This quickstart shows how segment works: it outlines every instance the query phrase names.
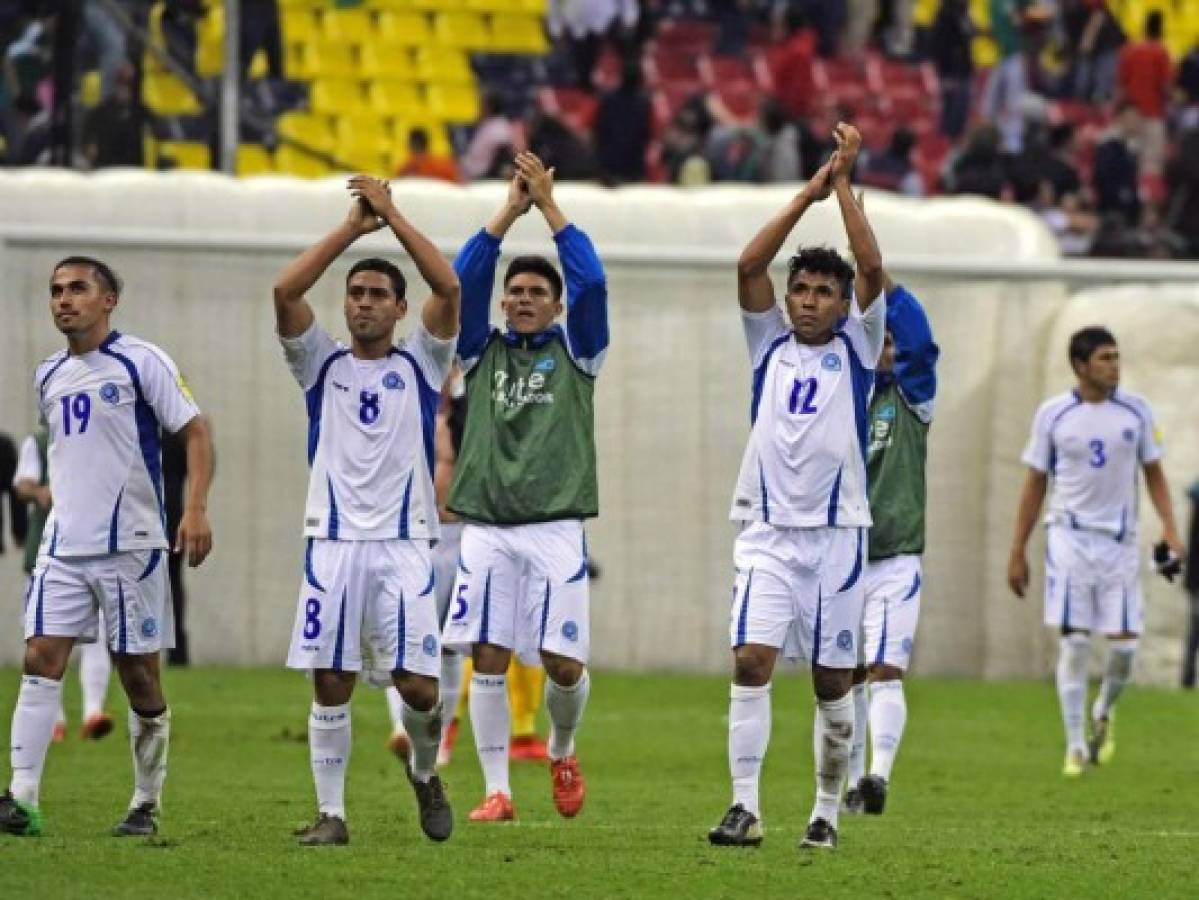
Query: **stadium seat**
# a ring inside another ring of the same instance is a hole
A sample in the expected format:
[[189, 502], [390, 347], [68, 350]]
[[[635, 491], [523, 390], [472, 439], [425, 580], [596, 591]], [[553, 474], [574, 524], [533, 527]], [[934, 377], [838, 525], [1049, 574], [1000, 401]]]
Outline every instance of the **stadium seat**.
[[429, 45], [433, 40], [428, 17], [422, 13], [409, 11], [389, 11], [378, 14], [377, 37], [387, 42], [415, 47]]
[[597, 110], [598, 101], [593, 95], [579, 89], [567, 88], [544, 88], [539, 93], [539, 99], [544, 110], [562, 120], [580, 133], [589, 133], [593, 126]]
[[168, 141], [159, 143], [157, 147], [157, 154], [160, 161], [164, 163], [172, 163], [174, 168], [182, 169], [205, 170], [211, 169], [211, 160], [209, 148], [207, 144], [196, 142]]
[[542, 55], [548, 52], [549, 46], [541, 19], [534, 16], [518, 14], [496, 14], [491, 17], [489, 44], [492, 52], [507, 52]]
[[489, 13], [523, 12], [520, 0], [464, 0], [463, 4], [466, 9], [478, 12]]
[[466, 54], [458, 51], [429, 47], [419, 47], [415, 52], [414, 61], [418, 79], [422, 81], [461, 85], [474, 85], [474, 74]]
[[351, 133], [339, 140], [334, 152], [337, 159], [347, 164], [352, 171], [386, 177], [391, 175], [393, 171], [391, 160], [394, 154], [394, 148], [390, 137], [380, 131], [368, 133]]
[[326, 116], [301, 113], [286, 113], [277, 120], [276, 131], [282, 137], [286, 137], [317, 149], [328, 151], [334, 144], [334, 136]]
[[756, 118], [759, 103], [762, 98], [761, 93], [752, 82], [730, 82], [732, 83], [718, 85], [716, 89], [717, 95], [729, 111], [740, 120], [748, 121]]
[[430, 114], [444, 121], [457, 124], [473, 124], [479, 117], [479, 96], [473, 88], [446, 84], [430, 84], [427, 89], [427, 101]]
[[434, 12], [440, 11], [459, 10], [465, 8], [465, 0], [409, 0], [409, 3], [412, 8]]
[[430, 152], [435, 155], [444, 156], [453, 155], [453, 146], [444, 123], [435, 119], [428, 119], [417, 117], [399, 117], [394, 120], [392, 132], [394, 144], [398, 148], [406, 148], [410, 132], [417, 127], [423, 129], [429, 137]]
[[80, 101], [85, 108], [92, 108], [100, 102], [101, 96], [101, 73], [97, 70], [90, 70], [84, 73], [80, 81]]
[[287, 44], [300, 44], [317, 39], [319, 35], [317, 19], [307, 7], [297, 9], [288, 9], [281, 11], [280, 25], [283, 41]]
[[700, 82], [702, 78], [699, 66], [699, 56], [693, 53], [659, 48], [649, 57], [648, 74], [652, 85], [667, 85], [683, 82]]
[[274, 173], [274, 162], [266, 148], [257, 144], [240, 144], [237, 150], [236, 163], [236, 175], [243, 177]]
[[324, 78], [355, 78], [358, 73], [358, 66], [353, 47], [349, 44], [329, 39], [323, 39], [306, 43], [295, 48], [293, 59], [296, 67], [293, 73], [296, 77], [306, 80]]
[[202, 105], [187, 86], [173, 75], [165, 73], [151, 74], [147, 73], [143, 81], [143, 99], [147, 107], [155, 114], [165, 116], [197, 115], [202, 111]]
[[357, 82], [345, 79], [325, 79], [312, 82], [309, 97], [309, 104], [313, 111], [332, 115], [358, 108], [362, 105], [362, 95]]
[[424, 112], [426, 108], [419, 86], [410, 82], [375, 79], [369, 83], [367, 89], [368, 100], [372, 111], [381, 116], [394, 116], [420, 114]]
[[489, 36], [481, 16], [468, 12], [447, 12], [437, 13], [433, 18], [433, 32], [436, 42], [445, 47], [454, 47], [466, 50], [486, 50], [489, 45]]
[[278, 173], [294, 175], [298, 177], [315, 178], [322, 177], [330, 174], [332, 170], [326, 162], [299, 149], [286, 144], [278, 147], [274, 155], [274, 167]]
[[417, 75], [409, 48], [403, 45], [373, 41], [363, 45], [360, 52], [360, 72], [363, 77], [372, 78], [384, 78], [392, 80], [415, 80]]
[[321, 20], [323, 35], [330, 39], [355, 44], [363, 44], [372, 38], [374, 28], [370, 15], [363, 9], [334, 9], [324, 13]]

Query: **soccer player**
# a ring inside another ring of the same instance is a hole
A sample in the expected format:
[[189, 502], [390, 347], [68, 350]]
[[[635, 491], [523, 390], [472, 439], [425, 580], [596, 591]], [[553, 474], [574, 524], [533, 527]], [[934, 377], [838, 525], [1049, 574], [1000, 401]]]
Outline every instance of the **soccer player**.
[[[459, 318], [459, 284], [450, 265], [395, 207], [385, 181], [357, 175], [348, 182], [354, 198], [347, 220], [289, 264], [276, 281], [274, 296], [277, 329], [290, 370], [305, 393], [309, 419], [309, 484], [305, 509], [306, 552], [288, 666], [312, 672], [315, 697], [309, 719], [310, 756], [318, 804], [317, 821], [297, 833], [303, 846], [349, 843], [343, 791], [351, 744], [350, 701], [359, 672], [369, 673], [373, 683], [394, 683], [404, 701], [403, 721], [413, 742], [407, 772], [418, 802], [422, 830], [433, 841], [450, 837], [453, 814], [434, 770], [441, 722], [438, 695], [440, 648], [430, 544], [439, 534], [433, 479], [433, 433], [441, 389], [453, 362]], [[349, 348], [337, 343], [317, 322], [304, 295], [352, 243], [387, 224], [432, 290], [406, 342], [394, 346], [395, 325], [407, 314], [406, 281], [395, 265], [379, 257], [360, 260], [348, 270], [343, 311], [351, 339]]]
[[134, 794], [126, 817], [112, 830], [117, 836], [154, 834], [167, 763], [171, 716], [160, 683], [159, 652], [174, 642], [164, 555], [170, 548], [164, 526], [159, 429], [182, 434], [193, 476], [174, 547], [195, 567], [207, 557], [213, 540], [206, 513], [212, 454], [209, 432], [172, 359], [156, 346], [112, 329], [109, 321], [120, 300], [122, 282], [106, 263], [89, 257], [70, 256], [53, 267], [49, 286], [51, 314], [68, 345], [38, 365], [34, 382], [40, 418], [49, 431], [48, 463], [50, 495], [53, 499], [37, 563], [27, 590], [25, 610], [26, 648], [21, 685], [12, 721], [10, 789], [0, 796], [0, 831], [28, 835], [41, 833], [43, 822], [39, 804], [40, 781], [62, 691], [62, 680], [73, 644], [98, 640], [98, 608], [104, 610], [105, 637], [130, 705], [129, 728], [134, 770]]
[[[869, 535], [868, 563], [864, 575], [864, 605], [860, 658], [866, 663], [854, 673], [855, 725], [845, 809], [850, 812], [883, 813], [892, 768], [907, 718], [903, 679], [910, 662], [919, 615], [922, 578], [921, 556], [925, 537], [925, 464], [936, 389], [936, 364], [939, 353], [926, 314], [916, 297], [884, 273], [887, 330], [870, 406], [870, 440], [867, 452], [868, 497], [873, 523]], [[865, 747], [868, 722], [871, 747], [870, 773], [864, 773]]]
[[[607, 290], [604, 270], [589, 238], [566, 218], [553, 194], [553, 175], [534, 154], [521, 153], [506, 202], [490, 223], [465, 244], [454, 263], [463, 284], [463, 327], [459, 352], [466, 378], [468, 405], [466, 429], [448, 507], [467, 521], [450, 617], [443, 636], [447, 645], [471, 646], [474, 666], [469, 702], [473, 730], [486, 783], [485, 800], [470, 814], [471, 822], [515, 819], [509, 780], [510, 715], [505, 673], [514, 650], [530, 661], [540, 656], [548, 675], [544, 694], [551, 724], [549, 751], [554, 807], [566, 818], [579, 814], [586, 792], [573, 740], [588, 697], [589, 597], [584, 520], [598, 513], [593, 411], [594, 384], [608, 345]], [[489, 306], [501, 242], [511, 225], [535, 204], [553, 233], [566, 282], [566, 328], [554, 323], [563, 310], [563, 278], [550, 262], [542, 256], [516, 256], [505, 271], [501, 304], [507, 324], [503, 331], [489, 325]]]
[[[842, 122], [833, 133], [838, 149], [807, 185], [746, 245], [738, 264], [739, 303], [753, 371], [750, 434], [737, 483], [730, 517], [747, 524], [735, 543], [736, 574], [730, 627], [735, 666], [729, 716], [729, 755], [734, 804], [708, 836], [713, 845], [757, 846], [763, 838], [758, 785], [771, 724], [770, 680], [780, 650], [810, 659], [817, 708], [815, 722], [816, 801], [801, 847], [836, 847], [838, 813], [853, 732], [852, 676], [856, 663], [870, 516], [865, 465], [869, 395], [885, 334], [882, 258], [866, 218], [851, 192], [850, 176], [860, 148], [859, 132]], [[784, 311], [777, 304], [768, 268], [802, 215], [835, 192], [858, 272], [832, 248], [805, 246], [790, 260]]]
[[[32, 578], [45, 525], [52, 504], [48, 468], [49, 430], [41, 427], [35, 434], [28, 436], [22, 444], [13, 483], [14, 494], [29, 505], [29, 527], [24, 550], [24, 571]], [[112, 670], [111, 660], [105, 642], [81, 643], [79, 654], [79, 678], [84, 712], [81, 736], [85, 739], [100, 740], [112, 731], [115, 722], [103, 709]], [[57, 743], [65, 739], [66, 717], [61, 695], [52, 738]], [[102, 609], [98, 621], [98, 630], [105, 630]]]
[[[1115, 752], [1113, 721], [1116, 701], [1130, 679], [1142, 621], [1137, 532], [1138, 505], [1137, 468], [1143, 470], [1148, 493], [1162, 525], [1164, 541], [1177, 556], [1184, 556], [1161, 459], [1163, 450], [1150, 407], [1143, 398], [1120, 388], [1120, 355], [1115, 337], [1105, 327], [1091, 326], [1074, 333], [1067, 351], [1077, 382], [1074, 389], [1045, 401], [1038, 409], [1022, 460], [1029, 467], [1021, 494], [1008, 567], [1008, 584], [1017, 597], [1025, 597], [1029, 581], [1026, 547], [1052, 478], [1053, 490], [1046, 519], [1047, 533], [1044, 622], [1060, 632], [1056, 681], [1066, 738], [1065, 777], [1079, 777], [1089, 763], [1109, 763]], [[1087, 673], [1092, 631], [1108, 636], [1108, 650], [1104, 676], [1091, 711], [1092, 736], [1088, 745], [1085, 724]]]

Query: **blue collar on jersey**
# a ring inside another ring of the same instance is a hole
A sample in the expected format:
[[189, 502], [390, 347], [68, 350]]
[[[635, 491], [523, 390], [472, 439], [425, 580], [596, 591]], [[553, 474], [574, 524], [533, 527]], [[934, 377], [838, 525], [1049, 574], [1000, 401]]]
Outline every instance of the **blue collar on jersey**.
[[529, 335], [519, 334], [509, 327], [502, 334], [503, 339], [509, 346], [529, 350], [535, 350], [543, 348], [556, 336], [561, 336], [562, 330], [559, 325], [554, 324], [543, 331]]
[[120, 332], [114, 329], [110, 332], [100, 344], [98, 349], [106, 349], [118, 340], [122, 336]]

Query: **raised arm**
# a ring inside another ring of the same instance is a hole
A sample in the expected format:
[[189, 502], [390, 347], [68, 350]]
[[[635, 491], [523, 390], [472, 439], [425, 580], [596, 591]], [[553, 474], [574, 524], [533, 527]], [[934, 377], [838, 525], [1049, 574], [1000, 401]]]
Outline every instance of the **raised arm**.
[[1019, 598], [1024, 598], [1028, 587], [1029, 577], [1026, 555], [1027, 542], [1036, 523], [1047, 489], [1048, 477], [1046, 473], [1030, 467], [1027, 471], [1018, 506], [1014, 535], [1008, 565], [1008, 585]]
[[782, 210], [769, 220], [744, 248], [737, 265], [739, 303], [742, 309], [749, 312], [767, 312], [775, 305], [774, 291], [769, 276], [769, 267], [788, 237], [802, 217], [811, 206], [827, 198], [831, 189], [830, 175], [833, 163], [831, 159], [822, 166], [805, 186]]
[[896, 381], [905, 401], [923, 421], [928, 422], [932, 416], [932, 404], [937, 390], [936, 365], [940, 351], [934, 340], [929, 321], [921, 304], [905, 287], [895, 285], [884, 274], [887, 303], [886, 310], [886, 323], [895, 343], [894, 373]]
[[1167, 481], [1160, 459], [1145, 464], [1143, 468], [1147, 489], [1152, 503], [1162, 524], [1162, 538], [1179, 557], [1185, 558], [1185, 549], [1177, 527]]
[[386, 223], [414, 263], [432, 293], [421, 310], [423, 326], [435, 337], [444, 340], [457, 336], [459, 329], [461, 293], [459, 280], [453, 268], [437, 248], [400, 213], [395, 205], [386, 181], [364, 175], [358, 175], [351, 178], [349, 185], [353, 195], [369, 204], [372, 212]]
[[212, 533], [206, 513], [207, 499], [212, 477], [214, 454], [210, 428], [204, 415], [196, 415], [179, 431], [185, 447], [187, 463], [187, 494], [174, 548], [174, 552], [186, 552], [188, 566], [195, 567], [202, 563], [212, 549]]
[[357, 239], [382, 227], [384, 223], [375, 216], [366, 203], [355, 199], [345, 221], [290, 263], [277, 278], [273, 293], [278, 334], [284, 338], [294, 338], [303, 334], [312, 325], [314, 314], [304, 296], [335, 260]]
[[838, 148], [833, 157], [831, 178], [856, 268], [855, 291], [860, 310], [865, 311], [883, 291], [884, 277], [881, 253], [862, 207], [855, 199], [850, 181], [862, 142], [859, 132], [851, 125], [839, 123], [834, 133]]

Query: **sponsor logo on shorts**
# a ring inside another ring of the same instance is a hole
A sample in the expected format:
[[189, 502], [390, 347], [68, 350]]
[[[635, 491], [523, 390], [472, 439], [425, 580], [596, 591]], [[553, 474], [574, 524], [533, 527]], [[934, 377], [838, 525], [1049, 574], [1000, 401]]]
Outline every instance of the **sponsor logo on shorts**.
[[838, 634], [836, 640], [836, 644], [838, 648], [844, 651], [848, 651], [852, 649], [854, 641], [852, 632], [846, 628]]
[[910, 654], [912, 650], [913, 646], [913, 642], [910, 637], [906, 637], [902, 640], [901, 645], [902, 651], [906, 654]]
[[158, 632], [158, 625], [155, 617], [148, 617], [141, 622], [141, 633], [144, 638], [150, 639], [155, 637]]
[[828, 353], [823, 356], [821, 363], [823, 369], [830, 371], [840, 371], [842, 367], [842, 363], [840, 357], [834, 353]]
[[422, 647], [424, 653], [429, 656], [436, 656], [438, 650], [436, 637], [432, 634], [428, 634], [423, 638]]
[[110, 382], [106, 382], [100, 387], [99, 394], [102, 400], [111, 405], [117, 404], [119, 400], [119, 391], [116, 385]]
[[552, 358], [544, 358], [536, 362], [534, 366], [534, 372], [550, 372], [554, 371], [556, 364], [555, 360]]
[[572, 620], [568, 620], [563, 625], [561, 629], [562, 636], [567, 640], [571, 642], [578, 641], [579, 631], [577, 623]]
[[403, 389], [405, 385], [403, 380], [397, 372], [393, 371], [388, 371], [383, 378], [383, 384], [384, 388], [391, 390]]

